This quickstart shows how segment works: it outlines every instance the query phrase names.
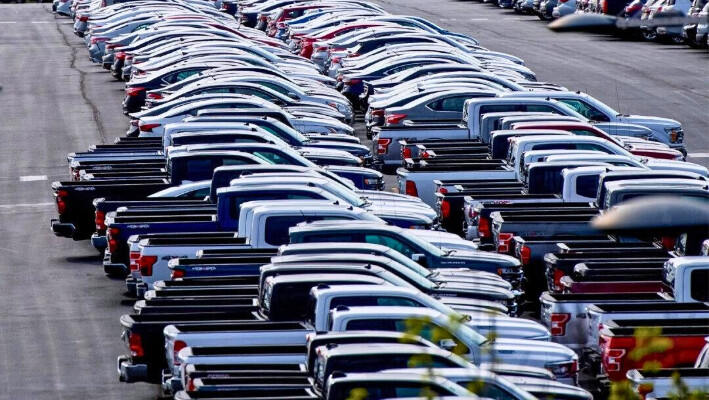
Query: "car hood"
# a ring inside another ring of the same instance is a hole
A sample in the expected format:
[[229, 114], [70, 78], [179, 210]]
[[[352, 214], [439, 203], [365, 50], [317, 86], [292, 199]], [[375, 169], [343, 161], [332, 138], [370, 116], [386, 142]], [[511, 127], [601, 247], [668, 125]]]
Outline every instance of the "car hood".
[[303, 147], [310, 147], [328, 149], [340, 150], [345, 151], [357, 156], [367, 156], [370, 152], [368, 147], [360, 144], [349, 143], [338, 141], [333, 141], [321, 140], [313, 139], [303, 143]]
[[709, 176], [709, 170], [705, 167], [694, 163], [681, 161], [671, 160], [648, 159], [645, 163], [650, 169], [655, 170], [669, 170], [680, 171], [693, 172], [705, 176]]
[[391, 199], [397, 201], [403, 200], [408, 201], [422, 203], [424, 202], [420, 198], [404, 194], [388, 192], [383, 191], [365, 190], [357, 190], [357, 193], [372, 200], [377, 199]]
[[494, 300], [502, 302], [504, 305], [508, 301], [513, 300], [515, 296], [512, 292], [506, 289], [481, 283], [474, 284], [465, 282], [447, 282], [439, 284], [440, 286], [431, 290], [429, 294], [433, 296], [450, 297], [463, 297]]
[[[472, 284], [479, 283], [502, 288], [508, 290], [512, 290], [512, 285], [508, 282], [496, 276], [482, 276], [476, 273], [479, 271], [461, 269], [454, 272], [439, 271], [437, 270], [433, 273], [436, 275], [429, 276], [428, 279], [434, 282], [447, 282], [474, 283]], [[434, 273], [438, 271], [438, 275]]]
[[[401, 203], [382, 203], [378, 202], [376, 203], [372, 203], [364, 207], [366, 209], [372, 211], [375, 215], [382, 216], [387, 216], [394, 217], [397, 213], [407, 217], [414, 216], [421, 216], [434, 221], [436, 220], [437, 214], [434, 210], [409, 203], [399, 204]], [[395, 209], [396, 213], [391, 210]]]
[[622, 115], [618, 117], [618, 121], [631, 124], [636, 124], [649, 127], [651, 128], [656, 127], [679, 127], [682, 125], [678, 121], [671, 119], [667, 118], [650, 116], [632, 115]]
[[548, 341], [550, 338], [550, 332], [542, 325], [534, 321], [520, 318], [514, 318], [503, 315], [488, 314], [483, 312], [477, 313], [463, 313], [471, 318], [465, 324], [480, 334], [489, 338], [518, 339], [524, 339], [538, 341]]
[[488, 360], [497, 360], [511, 364], [517, 364], [544, 368], [546, 364], [568, 362], [579, 359], [574, 351], [565, 346], [552, 342], [546, 342], [537, 340], [502, 338], [498, 338], [486, 345], [486, 351], [482, 351], [483, 362]]

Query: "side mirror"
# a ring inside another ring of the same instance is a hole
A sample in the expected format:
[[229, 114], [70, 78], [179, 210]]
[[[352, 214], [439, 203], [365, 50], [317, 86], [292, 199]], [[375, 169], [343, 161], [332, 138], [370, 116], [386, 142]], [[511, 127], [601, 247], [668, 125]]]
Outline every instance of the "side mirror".
[[426, 266], [427, 264], [427, 260], [424, 254], [419, 253], [415, 253], [411, 255], [411, 259], [416, 262], [423, 266]]
[[439, 343], [439, 347], [443, 349], [448, 351], [452, 351], [457, 345], [455, 341], [452, 339], [441, 339]]

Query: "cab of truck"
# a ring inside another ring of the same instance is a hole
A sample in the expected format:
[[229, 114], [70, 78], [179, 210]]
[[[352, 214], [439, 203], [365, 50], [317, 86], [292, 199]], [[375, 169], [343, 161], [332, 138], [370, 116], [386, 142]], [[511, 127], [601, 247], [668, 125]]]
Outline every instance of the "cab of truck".
[[664, 265], [663, 270], [663, 295], [673, 299], [678, 302], [709, 302], [709, 295], [706, 286], [709, 281], [709, 258], [702, 256], [687, 256], [669, 259]]

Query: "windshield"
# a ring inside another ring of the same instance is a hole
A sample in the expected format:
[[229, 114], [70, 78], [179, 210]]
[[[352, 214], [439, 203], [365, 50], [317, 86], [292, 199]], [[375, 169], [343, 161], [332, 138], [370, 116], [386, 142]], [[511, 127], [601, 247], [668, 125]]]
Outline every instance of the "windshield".
[[411, 233], [404, 229], [402, 229], [401, 234], [416, 245], [421, 248], [426, 252], [437, 257], [442, 257], [448, 254], [442, 250], [431, 243], [421, 238], [416, 235]]
[[408, 258], [399, 252], [392, 249], [386, 252], [386, 256], [419, 274], [419, 275], [427, 277], [431, 275], [432, 272], [419, 264]]
[[367, 203], [364, 199], [352, 191], [337, 184], [333, 184], [331, 185], [325, 185], [324, 189], [336, 195], [351, 204], [358, 207], [364, 207]]

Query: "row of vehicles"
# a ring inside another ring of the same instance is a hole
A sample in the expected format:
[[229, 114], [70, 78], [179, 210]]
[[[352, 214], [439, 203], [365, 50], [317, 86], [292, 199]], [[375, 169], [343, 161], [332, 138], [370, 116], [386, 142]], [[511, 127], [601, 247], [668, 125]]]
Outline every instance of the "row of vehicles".
[[[79, 0], [58, 11], [73, 16], [75, 33], [86, 42], [90, 58], [126, 84], [123, 110], [130, 122], [124, 137], [68, 155], [69, 178], [52, 184], [58, 215], [50, 224], [56, 236], [89, 241], [102, 255], [105, 274], [125, 278], [126, 291], [136, 298], [133, 312], [119, 318], [126, 350], [115, 362], [120, 381], [158, 384], [164, 395], [180, 399], [375, 399], [441, 396], [504, 399], [592, 399], [590, 388], [602, 394], [607, 382], [630, 378], [639, 393], [661, 398], [672, 390], [671, 372], [654, 375], [616, 352], [632, 352], [635, 326], [661, 326], [663, 335], [682, 346], [682, 357], [651, 358], [672, 369], [699, 358], [696, 369], [681, 372], [692, 388], [702, 388], [705, 363], [699, 353], [706, 333], [706, 257], [699, 257], [706, 229], [675, 235], [605, 234], [588, 223], [630, 199], [657, 194], [684, 196], [706, 206], [708, 169], [685, 161], [682, 125], [666, 118], [620, 115], [591, 96], [539, 81], [520, 58], [483, 48], [474, 38], [450, 32], [418, 17], [393, 15], [366, 1]], [[602, 300], [637, 297], [645, 308], [618, 311]], [[352, 126], [358, 113], [363, 112], [372, 147], [362, 145]], [[396, 170], [400, 193], [384, 191], [384, 174]], [[660, 319], [671, 327], [652, 323], [659, 311], [673, 316]], [[586, 312], [595, 325], [584, 330]]]

